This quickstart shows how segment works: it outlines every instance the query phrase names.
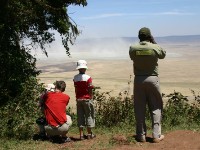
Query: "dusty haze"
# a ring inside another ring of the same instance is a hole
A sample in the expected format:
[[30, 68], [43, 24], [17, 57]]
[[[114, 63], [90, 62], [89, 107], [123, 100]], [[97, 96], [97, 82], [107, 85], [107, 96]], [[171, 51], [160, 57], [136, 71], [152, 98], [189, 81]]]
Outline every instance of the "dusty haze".
[[[85, 59], [88, 63], [89, 68], [87, 72], [93, 79], [93, 85], [101, 87], [100, 91], [104, 92], [110, 91], [114, 97], [125, 90], [130, 90], [130, 94], [132, 94], [133, 86], [133, 82], [129, 87], [130, 76], [132, 76], [131, 81], [133, 81], [133, 71], [132, 62], [129, 57], [128, 53], [130, 44], [137, 42], [137, 38], [110, 38], [108, 39], [88, 39], [80, 41], [77, 41], [75, 45], [71, 47], [71, 51], [72, 57], [70, 58], [66, 55], [64, 50], [62, 47], [55, 44], [49, 51], [49, 57], [47, 58], [37, 52], [37, 60], [38, 58], [37, 66], [42, 72], [38, 78], [44, 83], [51, 83], [57, 80], [64, 80], [67, 84], [66, 93], [71, 97], [70, 106], [74, 108], [75, 106], [75, 98], [73, 80], [74, 75], [78, 73], [76, 69], [76, 61], [80, 59]], [[199, 62], [200, 58], [200, 36], [182, 36], [180, 37], [170, 37], [156, 38], [159, 44], [166, 50], [167, 54], [166, 58], [162, 60], [159, 60], [159, 74], [162, 93], [168, 94], [176, 91], [181, 93], [186, 96], [192, 96], [191, 90], [193, 90], [197, 93], [199, 92], [200, 78], [199, 79], [200, 70], [200, 66]]]

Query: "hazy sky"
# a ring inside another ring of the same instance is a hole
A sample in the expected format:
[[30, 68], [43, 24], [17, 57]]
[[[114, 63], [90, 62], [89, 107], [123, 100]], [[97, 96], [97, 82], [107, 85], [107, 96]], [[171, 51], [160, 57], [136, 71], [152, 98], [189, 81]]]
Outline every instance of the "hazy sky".
[[82, 33], [79, 37], [79, 39], [85, 38], [102, 37], [136, 37], [140, 28], [145, 26], [150, 28], [154, 36], [182, 35], [193, 35], [200, 34], [200, 0], [87, 0], [88, 4], [86, 7], [78, 6], [71, 6], [68, 8], [68, 12], [73, 20], [77, 23], [80, 30], [82, 30]]
[[[74, 50], [83, 50], [84, 46], [76, 42], [85, 38], [91, 38], [114, 37], [137, 37], [139, 29], [145, 26], [151, 28], [152, 34], [156, 37], [160, 36], [179, 35], [195, 35], [200, 34], [200, 0], [87, 0], [88, 4], [86, 7], [78, 6], [71, 6], [67, 9], [70, 16], [77, 24], [79, 29], [82, 30], [82, 34], [78, 37], [75, 44], [70, 49], [72, 56], [75, 57]], [[57, 33], [56, 35], [56, 41], [50, 45], [47, 49], [49, 53], [49, 57], [54, 59], [55, 55], [59, 55], [66, 57], [65, 51], [62, 45], [61, 39]], [[110, 43], [110, 45], [103, 45], [106, 52], [112, 49], [116, 51], [116, 49], [128, 49], [129, 44], [120, 41], [116, 43]], [[93, 46], [89, 45], [85, 49], [96, 51], [102, 50], [102, 45], [97, 45]], [[86, 57], [88, 57], [94, 54], [87, 53]], [[38, 51], [32, 53], [39, 55]], [[46, 57], [43, 53], [42, 57]], [[107, 53], [104, 55], [108, 55]]]

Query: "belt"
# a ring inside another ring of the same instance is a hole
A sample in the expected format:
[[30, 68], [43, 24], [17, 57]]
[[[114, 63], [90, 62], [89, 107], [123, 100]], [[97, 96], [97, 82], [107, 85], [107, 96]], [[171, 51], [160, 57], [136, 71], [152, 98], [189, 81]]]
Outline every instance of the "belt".
[[92, 99], [90, 99], [77, 99], [77, 101], [88, 101]]
[[139, 76], [159, 76], [157, 75], [135, 75], [136, 77]]
[[47, 125], [53, 128], [58, 128], [62, 126], [64, 124], [68, 122], [65, 122], [65, 123], [55, 126], [53, 126], [49, 124]]

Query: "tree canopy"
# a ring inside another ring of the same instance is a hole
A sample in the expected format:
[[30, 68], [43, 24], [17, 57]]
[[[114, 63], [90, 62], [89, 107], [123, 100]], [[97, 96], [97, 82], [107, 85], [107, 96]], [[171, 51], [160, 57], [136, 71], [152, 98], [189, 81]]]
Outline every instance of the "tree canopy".
[[69, 17], [67, 10], [69, 5], [73, 5], [86, 6], [87, 4], [86, 0], [1, 0], [0, 11], [0, 81], [0, 116], [2, 116], [0, 124], [0, 136], [9, 136], [14, 137], [13, 133], [17, 136], [26, 136], [31, 135], [31, 131], [30, 127], [34, 122], [36, 115], [36, 103], [35, 101], [42, 89], [36, 77], [41, 72], [36, 69], [36, 59], [30, 53], [33, 48], [40, 48], [48, 56], [45, 46], [51, 44], [55, 39], [54, 31], [58, 32], [62, 38], [62, 44], [66, 50], [66, 54], [70, 55], [68, 43], [73, 44], [73, 41], [79, 33], [76, 23]]
[[69, 54], [68, 42], [72, 43], [73, 39], [79, 34], [76, 23], [70, 18], [67, 12], [67, 7], [70, 5], [79, 5], [86, 6], [87, 4], [86, 0], [28, 0], [2, 0], [0, 8], [0, 27], [1, 37], [0, 42], [4, 42], [3, 40], [5, 39], [19, 44], [19, 41], [22, 43], [24, 39], [29, 39], [31, 42], [31, 46], [39, 46], [47, 55], [45, 48], [45, 44], [48, 44], [55, 40], [54, 35], [51, 31], [54, 30], [58, 31], [58, 32], [62, 38], [62, 42], [66, 50], [67, 54]]
[[36, 69], [35, 65], [36, 59], [30, 55], [30, 51], [34, 48], [40, 48], [48, 56], [45, 46], [49, 44], [55, 40], [54, 34], [54, 30], [58, 32], [62, 38], [62, 43], [65, 49], [67, 54], [70, 55], [70, 53], [68, 45], [69, 43], [73, 44], [73, 41], [79, 33], [76, 23], [70, 18], [68, 14], [67, 9], [69, 5], [79, 5], [86, 6], [87, 4], [86, 0], [21, 0], [1, 0], [0, 11], [0, 56], [1, 58], [0, 63], [1, 69], [0, 78], [4, 81], [0, 83], [0, 89], [2, 95], [12, 96], [16, 96], [20, 91], [20, 89], [18, 85], [24, 82], [28, 76], [36, 76], [40, 73]]

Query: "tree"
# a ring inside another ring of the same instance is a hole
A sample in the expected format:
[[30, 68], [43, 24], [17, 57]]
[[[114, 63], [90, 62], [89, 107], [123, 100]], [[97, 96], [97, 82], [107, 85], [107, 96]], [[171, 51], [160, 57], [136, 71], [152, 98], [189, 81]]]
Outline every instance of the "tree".
[[[51, 43], [55, 40], [54, 34], [52, 31], [54, 30], [58, 32], [62, 38], [62, 43], [65, 49], [67, 54], [70, 55], [70, 53], [68, 45], [69, 43], [73, 44], [73, 41], [79, 33], [76, 23], [70, 18], [68, 14], [67, 9], [69, 5], [79, 5], [86, 6], [87, 4], [86, 0], [1, 0], [0, 11], [0, 64], [1, 68], [0, 75], [1, 82], [0, 83], [0, 107], [8, 109], [1, 109], [3, 114], [7, 114], [7, 118], [12, 118], [6, 120], [9, 124], [12, 122], [16, 123], [16, 120], [12, 116], [13, 111], [20, 110], [20, 112], [27, 111], [25, 110], [23, 104], [28, 103], [30, 107], [35, 102], [29, 103], [27, 102], [32, 100], [37, 97], [37, 90], [40, 90], [36, 77], [41, 72], [37, 70], [36, 65], [36, 60], [30, 53], [31, 50], [35, 48], [40, 48], [48, 56], [45, 46]], [[2, 129], [3, 125], [0, 125], [0, 130]], [[15, 106], [18, 108], [17, 110]]]
[[[4, 83], [0, 83], [0, 89], [3, 89], [0, 94], [7, 93], [7, 95], [16, 96], [16, 92], [15, 91], [20, 89], [13, 89], [16, 84], [15, 82], [20, 82], [30, 75], [36, 76], [40, 72], [36, 71], [35, 64], [36, 60], [30, 54], [31, 49], [40, 47], [45, 54], [48, 55], [46, 51], [45, 46], [55, 40], [53, 30], [57, 30], [62, 38], [62, 43], [65, 48], [68, 55], [70, 55], [68, 44], [69, 42], [73, 45], [73, 41], [79, 33], [77, 26], [73, 20], [68, 16], [67, 11], [67, 7], [70, 5], [79, 5], [86, 6], [87, 4], [86, 0], [22, 0], [2, 0], [0, 7], [0, 55], [1, 59], [0, 62], [0, 66], [2, 67], [0, 76], [3, 82]], [[29, 43], [23, 42], [28, 39]], [[11, 86], [13, 90], [8, 91]]]

